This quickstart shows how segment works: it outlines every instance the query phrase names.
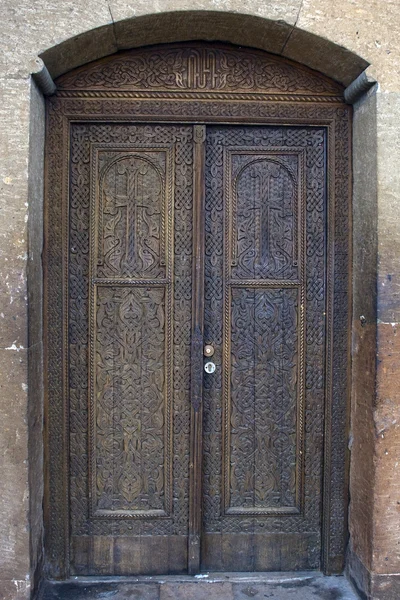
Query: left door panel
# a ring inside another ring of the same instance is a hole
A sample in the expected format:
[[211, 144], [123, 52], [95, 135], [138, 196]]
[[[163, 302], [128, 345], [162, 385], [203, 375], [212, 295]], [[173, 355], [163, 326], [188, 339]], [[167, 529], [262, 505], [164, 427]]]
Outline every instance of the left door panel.
[[190, 364], [192, 259], [193, 128], [161, 125], [81, 124], [71, 124], [70, 140], [68, 242], [68, 311], [66, 327], [68, 342], [69, 447], [71, 575], [180, 573], [187, 570], [189, 468]]

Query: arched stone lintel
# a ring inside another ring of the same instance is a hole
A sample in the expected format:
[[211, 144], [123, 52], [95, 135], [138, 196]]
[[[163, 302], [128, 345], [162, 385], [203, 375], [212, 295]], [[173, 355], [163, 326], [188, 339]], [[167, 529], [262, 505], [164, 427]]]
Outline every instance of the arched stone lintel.
[[288, 58], [314, 69], [346, 86], [355, 80], [367, 67], [369, 63], [354, 53], [326, 39], [297, 28], [283, 21], [276, 21], [256, 16], [222, 11], [176, 11], [135, 17], [111, 23], [76, 36], [42, 52], [40, 56], [53, 79], [75, 68], [122, 50], [154, 44], [193, 41], [220, 41], [262, 50]]

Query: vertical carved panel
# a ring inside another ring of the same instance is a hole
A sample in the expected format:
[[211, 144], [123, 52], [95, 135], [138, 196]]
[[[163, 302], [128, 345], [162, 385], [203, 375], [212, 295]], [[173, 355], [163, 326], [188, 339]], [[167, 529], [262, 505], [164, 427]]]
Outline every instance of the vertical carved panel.
[[226, 218], [225, 223], [226, 246], [224, 268], [225, 287], [224, 298], [224, 376], [223, 391], [225, 416], [224, 423], [224, 494], [226, 514], [269, 514], [280, 513], [295, 514], [300, 511], [304, 492], [302, 488], [304, 408], [304, 320], [301, 311], [304, 301], [304, 201], [302, 186], [304, 174], [304, 153], [302, 148], [263, 149], [258, 147], [227, 148], [224, 153]]
[[[111, 573], [117, 567], [125, 573], [151, 573], [153, 569], [168, 570], [168, 557], [159, 546], [158, 568], [151, 559], [151, 536], [174, 536], [182, 549], [175, 564], [178, 572], [185, 568], [185, 538], [188, 528], [191, 285], [192, 269], [193, 136], [191, 127], [76, 124], [71, 130], [70, 213], [69, 259], [70, 449], [71, 531], [73, 548], [72, 573]], [[110, 543], [121, 538], [120, 559], [125, 566], [101, 565], [102, 558], [86, 553], [87, 543]], [[132, 551], [142, 554], [140, 566], [131, 562]]]
[[[171, 439], [167, 432], [171, 427], [172, 379], [172, 338], [166, 334], [173, 327], [172, 300], [172, 269], [173, 247], [172, 229], [171, 162], [168, 149], [123, 149], [94, 146], [92, 150], [92, 172], [96, 175], [92, 185], [92, 215], [91, 298], [91, 388], [90, 419], [92, 516], [126, 517], [165, 516], [170, 513], [171, 497], [170, 465], [171, 459]], [[161, 290], [156, 282], [160, 277], [164, 277]], [[104, 284], [113, 285], [107, 289]]]
[[269, 289], [233, 288], [231, 311], [231, 404], [230, 413], [229, 484], [228, 513], [252, 511], [262, 512], [287, 510], [291, 512], [298, 512], [298, 492], [296, 488], [297, 434], [298, 358], [298, 327], [299, 295], [297, 289]]
[[[301, 554], [308, 569], [318, 567], [320, 558], [321, 476], [324, 396], [320, 394], [319, 378], [324, 378], [324, 340], [325, 217], [324, 130], [290, 127], [209, 128], [207, 139], [206, 204], [206, 302], [205, 338], [217, 346], [215, 357], [217, 372], [205, 380], [204, 526], [207, 547], [218, 545], [218, 535], [258, 534], [264, 536], [282, 533], [313, 537], [309, 548]], [[254, 549], [249, 549], [247, 570], [254, 568]], [[278, 568], [290, 568], [293, 563], [286, 557], [278, 564]], [[237, 564], [226, 557], [221, 564], [225, 568]], [[311, 370], [319, 376], [310, 380]], [[226, 239], [221, 252], [221, 239]]]
[[138, 515], [141, 511], [166, 514], [166, 476], [165, 454], [170, 448], [164, 444], [165, 432], [165, 290], [160, 288], [118, 287], [98, 286], [96, 292], [96, 318], [94, 338], [95, 347], [94, 384], [95, 405], [94, 410], [95, 427], [93, 452], [95, 468], [92, 495], [94, 502], [94, 515], [119, 513]]

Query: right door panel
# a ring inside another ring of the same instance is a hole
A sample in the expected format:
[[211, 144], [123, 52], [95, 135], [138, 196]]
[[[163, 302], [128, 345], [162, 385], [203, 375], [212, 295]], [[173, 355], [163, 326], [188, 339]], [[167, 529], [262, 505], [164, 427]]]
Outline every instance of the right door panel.
[[206, 180], [205, 341], [215, 346], [216, 373], [205, 375], [204, 392], [203, 532], [202, 569], [232, 571], [316, 569], [320, 567], [325, 359], [326, 151], [326, 130], [322, 127], [208, 127], [206, 147]]

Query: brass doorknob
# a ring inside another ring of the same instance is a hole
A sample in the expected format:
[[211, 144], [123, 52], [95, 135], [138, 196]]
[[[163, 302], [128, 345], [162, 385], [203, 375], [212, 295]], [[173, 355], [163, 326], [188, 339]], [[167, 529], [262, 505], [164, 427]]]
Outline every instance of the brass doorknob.
[[208, 344], [204, 346], [204, 356], [208, 357], [212, 357], [214, 355], [215, 349], [214, 351], [214, 346], [210, 344]]

